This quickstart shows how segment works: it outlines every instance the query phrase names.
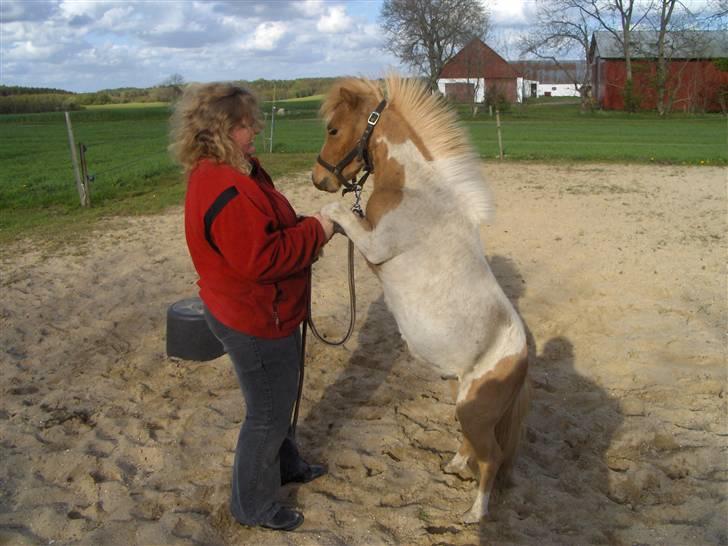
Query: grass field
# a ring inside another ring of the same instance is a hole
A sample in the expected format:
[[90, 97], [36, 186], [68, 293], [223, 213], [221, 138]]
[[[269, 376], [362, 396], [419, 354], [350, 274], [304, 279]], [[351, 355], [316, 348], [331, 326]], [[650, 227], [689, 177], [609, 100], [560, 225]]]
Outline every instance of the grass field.
[[85, 108], [92, 110], [121, 109], [130, 109], [167, 107], [167, 103], [159, 102], [131, 102], [129, 103], [108, 104], [98, 105], [86, 105]]
[[[72, 113], [75, 140], [86, 145], [89, 171], [95, 178], [91, 185], [91, 210], [81, 210], [78, 204], [63, 113], [0, 116], [0, 243], [36, 232], [44, 235], [73, 224], [83, 229], [95, 218], [109, 215], [153, 212], [181, 202], [184, 190], [182, 177], [166, 151], [169, 111], [168, 105], [144, 105], [91, 109]], [[721, 115], [685, 116], [675, 115], [663, 120], [651, 113], [631, 115], [617, 112], [597, 112], [587, 115], [579, 114], [577, 105], [561, 101], [516, 107], [501, 115], [506, 160], [581, 161], [615, 161], [718, 165], [728, 165], [728, 121]], [[276, 108], [285, 108], [285, 114], [275, 118], [273, 155], [262, 154], [262, 160], [274, 177], [310, 168], [323, 141], [324, 131], [317, 114], [320, 98], [276, 102]], [[484, 111], [473, 117], [463, 109], [461, 116], [480, 155], [486, 159], [498, 156], [496, 122]], [[258, 151], [267, 151], [270, 125], [259, 137]], [[264, 104], [263, 108], [270, 116], [271, 104]]]

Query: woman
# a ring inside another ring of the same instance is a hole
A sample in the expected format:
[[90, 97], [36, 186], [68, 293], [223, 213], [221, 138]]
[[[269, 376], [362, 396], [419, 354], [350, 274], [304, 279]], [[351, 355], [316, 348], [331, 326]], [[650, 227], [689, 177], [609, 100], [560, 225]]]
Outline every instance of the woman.
[[171, 149], [188, 174], [185, 208], [185, 232], [189, 251], [199, 277], [200, 294], [210, 329], [223, 344], [233, 363], [246, 403], [246, 417], [239, 433], [233, 471], [231, 510], [236, 520], [245, 525], [255, 525], [278, 530], [293, 530], [303, 522], [303, 514], [279, 504], [275, 497], [282, 483], [307, 482], [325, 473], [323, 466], [308, 464], [301, 458], [289, 430], [292, 411], [297, 396], [299, 371], [300, 325], [307, 313], [308, 269], [334, 232], [332, 222], [323, 216], [299, 217], [254, 156], [254, 137], [262, 128], [257, 100], [245, 89], [224, 83], [189, 86], [173, 114]]

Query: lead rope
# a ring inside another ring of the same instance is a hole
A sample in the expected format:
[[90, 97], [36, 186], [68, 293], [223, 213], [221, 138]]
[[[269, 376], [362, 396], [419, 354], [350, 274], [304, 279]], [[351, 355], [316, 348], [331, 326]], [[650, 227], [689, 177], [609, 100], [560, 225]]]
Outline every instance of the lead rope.
[[[312, 283], [312, 267], [308, 269], [307, 296], [307, 316], [302, 325], [298, 391], [291, 426], [292, 435], [295, 437], [304, 381], [305, 358], [307, 331], [309, 326], [314, 337], [326, 344], [332, 346], [341, 346], [352, 336], [356, 319], [356, 304], [354, 262], [354, 243], [349, 239], [348, 246], [348, 280], [350, 300], [350, 318], [348, 330], [342, 339], [335, 341], [330, 341], [324, 338], [318, 331], [313, 321], [311, 310], [312, 299], [311, 295]], [[362, 189], [362, 185], [358, 184], [354, 187], [355, 202], [351, 210], [363, 218], [364, 214], [360, 204]]]

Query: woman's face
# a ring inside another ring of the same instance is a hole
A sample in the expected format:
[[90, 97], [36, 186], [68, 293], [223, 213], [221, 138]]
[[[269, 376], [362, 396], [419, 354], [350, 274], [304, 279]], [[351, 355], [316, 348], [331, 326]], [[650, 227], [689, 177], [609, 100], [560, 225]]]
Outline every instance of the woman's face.
[[235, 144], [242, 152], [247, 157], [254, 155], [256, 151], [254, 141], [255, 137], [260, 131], [260, 129], [256, 127], [251, 127], [243, 121], [232, 128], [230, 135]]

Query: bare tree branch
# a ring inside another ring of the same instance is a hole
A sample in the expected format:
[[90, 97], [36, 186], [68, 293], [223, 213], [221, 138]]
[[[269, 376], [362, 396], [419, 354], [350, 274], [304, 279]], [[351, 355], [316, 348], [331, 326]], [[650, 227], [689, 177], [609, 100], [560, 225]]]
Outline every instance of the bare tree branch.
[[[583, 8], [584, 0], [540, 0], [537, 5], [535, 31], [520, 40], [519, 45], [522, 54], [531, 54], [537, 57], [553, 61], [569, 78], [580, 92], [582, 100], [582, 112], [591, 108], [591, 95], [590, 91], [591, 75], [588, 59], [591, 35], [598, 28], [598, 24]], [[586, 70], [581, 78], [562, 64], [559, 59], [571, 55], [574, 50], [579, 51], [580, 58], [585, 61]]]
[[389, 41], [385, 47], [402, 61], [427, 77], [429, 84], [433, 89], [437, 88], [437, 80], [444, 65], [468, 42], [475, 37], [485, 38], [489, 27], [489, 16], [480, 0], [384, 0], [379, 17]]

